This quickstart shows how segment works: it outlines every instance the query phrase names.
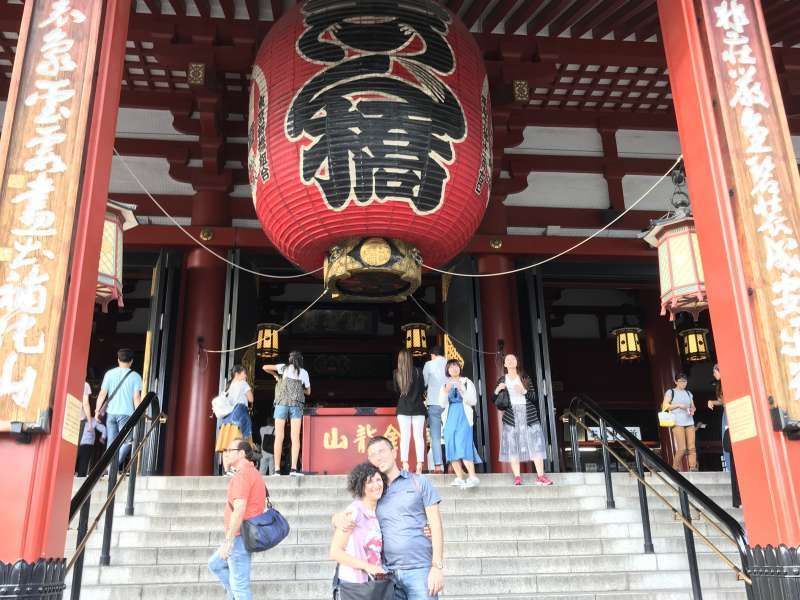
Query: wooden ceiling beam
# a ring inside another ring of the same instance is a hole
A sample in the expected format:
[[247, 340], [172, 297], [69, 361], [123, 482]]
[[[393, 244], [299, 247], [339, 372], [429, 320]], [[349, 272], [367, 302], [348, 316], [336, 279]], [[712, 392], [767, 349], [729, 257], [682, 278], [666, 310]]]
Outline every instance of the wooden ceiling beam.
[[[585, 238], [553, 236], [491, 235], [477, 234], [471, 238], [464, 252], [478, 254], [513, 254], [541, 256], [550, 256], [563, 252]], [[561, 259], [597, 257], [615, 257], [629, 259], [637, 259], [656, 260], [657, 256], [656, 252], [640, 239], [598, 237], [577, 248]], [[135, 227], [131, 232], [136, 231]]]
[[499, 0], [486, 17], [483, 22], [482, 30], [490, 34], [500, 23], [503, 19], [509, 16], [509, 12], [513, 7], [517, 0]]
[[[584, 0], [581, 2], [575, 2], [572, 6], [551, 22], [548, 28], [548, 35], [555, 38], [570, 29], [573, 25], [590, 12], [604, 0]], [[579, 37], [571, 34], [570, 37], [575, 38]]]
[[600, 35], [594, 30], [604, 21], [623, 7], [628, 0], [608, 0], [599, 4], [592, 12], [588, 14], [571, 27], [570, 31], [572, 38], [580, 38], [589, 31], [592, 31], [594, 39], [602, 39], [604, 34]]
[[550, 3], [539, 12], [532, 20], [528, 22], [527, 29], [528, 36], [536, 36], [540, 31], [546, 27], [569, 5], [572, 0], [550, 0]]
[[471, 29], [478, 20], [484, 11], [488, 3], [477, 0], [474, 0], [461, 18], [463, 23], [467, 29]]
[[546, 0], [529, 0], [521, 3], [519, 7], [510, 15], [505, 24], [505, 30], [506, 34], [513, 34], [527, 23], [537, 10], [543, 5]]

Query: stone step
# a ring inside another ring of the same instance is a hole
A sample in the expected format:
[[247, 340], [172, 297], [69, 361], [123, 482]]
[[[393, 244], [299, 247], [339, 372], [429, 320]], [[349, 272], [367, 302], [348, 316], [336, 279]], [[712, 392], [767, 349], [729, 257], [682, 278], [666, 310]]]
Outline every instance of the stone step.
[[[680, 574], [689, 569], [684, 556], [677, 554], [650, 555], [641, 554], [573, 557], [555, 556], [484, 558], [463, 558], [448, 561], [446, 565], [446, 577], [450, 580], [479, 574], [492, 581], [506, 577], [527, 575], [544, 576], [555, 574], [572, 577], [592, 577], [599, 574], [640, 573]], [[106, 567], [84, 566], [83, 581], [85, 585], [100, 584], [111, 584], [122, 581], [128, 584], [186, 583], [216, 582], [214, 575], [205, 567], [211, 552], [202, 552], [192, 564], [113, 565]], [[251, 575], [252, 582], [285, 580], [300, 581], [313, 580], [333, 576], [335, 565], [332, 561], [313, 561], [281, 562], [259, 561], [254, 563]], [[725, 567], [715, 555], [704, 554], [698, 557], [699, 568], [703, 571], [716, 571]]]
[[[488, 526], [499, 528], [506, 527], [511, 518], [515, 524], [522, 526], [549, 526], [617, 524], [634, 526], [641, 524], [640, 511], [632, 509], [603, 509], [580, 511], [541, 511], [502, 513], [493, 513], [469, 512], [457, 513], [447, 512], [443, 513], [443, 521], [447, 530], [469, 527]], [[219, 530], [222, 525], [222, 514], [218, 513], [201, 516], [158, 516], [140, 515], [115, 517], [113, 528], [117, 531], [184, 531]], [[315, 529], [330, 529], [331, 514], [319, 515], [285, 515], [292, 529], [302, 530]], [[673, 512], [665, 509], [650, 509], [650, 519], [652, 527], [663, 525], [678, 525]], [[104, 529], [104, 521], [97, 528], [98, 533]], [[704, 522], [700, 521], [697, 526], [708, 527]]]
[[[574, 541], [552, 540], [506, 542], [493, 542], [478, 544], [463, 542], [445, 542], [445, 555], [449, 560], [476, 559], [509, 559], [563, 556], [570, 558], [593, 556], [599, 557], [640, 556], [644, 547], [639, 540], [596, 540]], [[111, 553], [112, 563], [117, 566], [154, 565], [203, 564], [218, 547], [218, 543], [200, 546], [112, 548]], [[329, 548], [327, 544], [299, 545], [282, 544], [268, 552], [255, 554], [253, 558], [254, 563], [269, 563], [307, 561], [327, 561]], [[656, 557], [685, 554], [685, 541], [679, 537], [667, 538], [656, 538], [653, 543], [658, 553], [647, 557]], [[726, 540], [717, 539], [713, 542], [727, 554], [730, 559], [738, 563], [736, 548]], [[85, 555], [85, 565], [90, 566], [99, 564], [100, 548], [89, 548]], [[714, 565], [718, 558], [706, 544], [696, 544], [697, 552], [700, 556], [707, 555], [715, 559]]]
[[[541, 497], [542, 498], [522, 496], [516, 497], [504, 497], [492, 503], [491, 511], [497, 513], [528, 511], [581, 511], [606, 509], [606, 498], [597, 496], [575, 497], [561, 497], [555, 503], [553, 498]], [[220, 495], [212, 500], [146, 500], [138, 497], [134, 509], [136, 515], [149, 516], [218, 516], [225, 504], [225, 495]], [[343, 510], [349, 502], [349, 497], [338, 500], [314, 500], [291, 498], [272, 498], [272, 504], [285, 516], [330, 516], [335, 512]], [[485, 498], [463, 498], [444, 498], [440, 507], [441, 513], [457, 513], [483, 511], [489, 500]], [[617, 509], [639, 509], [639, 498], [635, 497], [615, 497], [615, 505]], [[730, 503], [730, 498], [723, 496], [712, 496], [712, 500], [723, 506]], [[115, 502], [115, 514], [124, 515], [125, 501]], [[653, 509], [663, 508], [667, 506], [655, 498], [650, 501]], [[738, 518], [741, 516], [741, 510], [728, 507], [726, 511]], [[679, 507], [677, 499], [673, 499], [675, 508]], [[102, 505], [98, 502], [96, 506], [97, 511]]]
[[[509, 525], [499, 526], [477, 525], [445, 527], [445, 539], [452, 542], [480, 542], [481, 545], [490, 542], [557, 540], [573, 541], [591, 539], [623, 540], [630, 539], [640, 544], [643, 536], [641, 523], [612, 523], [588, 525]], [[112, 547], [146, 547], [211, 546], [217, 544], [221, 534], [221, 522], [217, 521], [213, 527], [181, 531], [153, 530], [143, 527], [128, 529], [115, 526], [111, 539]], [[283, 545], [329, 544], [331, 537], [331, 527], [327, 524], [318, 528], [292, 528]], [[683, 535], [683, 527], [679, 522], [652, 523], [652, 533], [654, 537], [677, 537]], [[705, 523], [697, 522], [698, 530], [713, 538], [719, 538], [719, 532]], [[96, 531], [90, 539], [89, 547], [100, 547], [102, 535]], [[76, 534], [74, 530], [68, 532], [66, 549], [75, 548]], [[129, 517], [129, 519], [140, 519], [144, 517]]]
[[[223, 477], [200, 477], [150, 476], [137, 478], [137, 490], [225, 490], [228, 480]], [[270, 490], [320, 488], [346, 490], [346, 476], [334, 475], [318, 476], [292, 477], [287, 476], [263, 478]], [[604, 486], [604, 478], [602, 473], [554, 473], [549, 475], [558, 486]], [[683, 473], [687, 479], [704, 490], [710, 485], [723, 485], [730, 486], [730, 474], [719, 472]], [[479, 474], [481, 481], [481, 488], [490, 487], [509, 487], [511, 476], [507, 474]], [[627, 473], [612, 473], [614, 486], [635, 486], [637, 480]], [[425, 475], [438, 487], [447, 487], [452, 479], [452, 475]], [[648, 473], [645, 479], [654, 486], [666, 486], [658, 476]], [[526, 472], [523, 476], [523, 483], [533, 484], [535, 476]], [[72, 488], [76, 492], [83, 480], [77, 477]], [[94, 489], [101, 489], [106, 484], [104, 479]], [[125, 489], [128, 483], [123, 483], [120, 489]]]

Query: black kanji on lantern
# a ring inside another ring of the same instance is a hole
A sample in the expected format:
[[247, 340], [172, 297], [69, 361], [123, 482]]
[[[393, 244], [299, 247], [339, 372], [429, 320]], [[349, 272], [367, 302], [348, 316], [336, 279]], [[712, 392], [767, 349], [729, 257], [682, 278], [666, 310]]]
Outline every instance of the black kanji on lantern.
[[418, 213], [430, 213], [441, 207], [445, 184], [449, 178], [448, 166], [454, 161], [453, 143], [466, 137], [466, 122], [461, 104], [439, 76], [451, 73], [455, 67], [454, 55], [446, 37], [451, 18], [444, 9], [424, 0], [340, 0], [309, 0], [303, 7], [306, 30], [297, 43], [297, 52], [307, 60], [331, 65], [306, 82], [294, 99], [286, 117], [286, 134], [293, 142], [305, 137], [312, 141], [301, 153], [301, 177], [306, 184], [316, 183], [330, 208], [340, 211], [352, 201], [363, 205], [374, 201], [399, 200], [409, 202]]

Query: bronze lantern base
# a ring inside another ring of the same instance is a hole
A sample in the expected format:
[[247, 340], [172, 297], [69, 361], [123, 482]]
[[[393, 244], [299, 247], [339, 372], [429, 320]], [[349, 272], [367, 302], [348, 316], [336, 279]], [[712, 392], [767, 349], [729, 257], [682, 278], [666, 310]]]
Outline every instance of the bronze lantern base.
[[421, 260], [416, 248], [401, 240], [376, 237], [368, 238], [351, 238], [343, 241], [330, 249], [324, 265], [324, 280], [334, 299], [350, 301], [369, 301], [398, 302], [404, 300], [418, 288], [421, 282]]

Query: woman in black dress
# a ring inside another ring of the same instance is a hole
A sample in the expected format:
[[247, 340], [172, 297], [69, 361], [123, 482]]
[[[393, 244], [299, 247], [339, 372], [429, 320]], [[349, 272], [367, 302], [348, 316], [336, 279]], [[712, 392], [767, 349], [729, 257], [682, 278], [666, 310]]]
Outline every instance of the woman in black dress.
[[409, 351], [403, 350], [398, 353], [397, 366], [393, 378], [395, 390], [399, 395], [397, 407], [397, 416], [400, 433], [400, 446], [402, 466], [403, 470], [410, 470], [408, 461], [411, 437], [413, 432], [416, 459], [416, 473], [421, 474], [424, 462], [425, 448], [423, 433], [425, 424], [426, 410], [423, 398], [424, 383], [421, 371], [413, 363], [412, 357]]

